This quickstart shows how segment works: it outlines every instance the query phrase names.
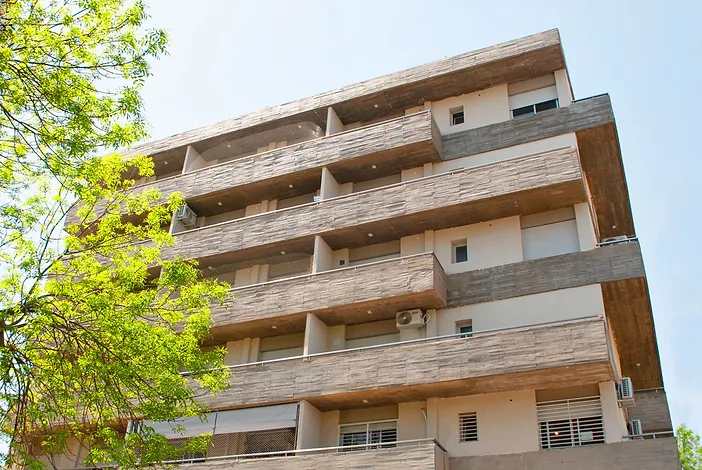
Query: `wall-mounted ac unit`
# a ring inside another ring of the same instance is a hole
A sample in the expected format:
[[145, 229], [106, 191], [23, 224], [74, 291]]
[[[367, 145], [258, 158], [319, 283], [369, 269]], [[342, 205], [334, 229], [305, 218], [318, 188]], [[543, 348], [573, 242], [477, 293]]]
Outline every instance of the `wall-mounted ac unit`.
[[619, 400], [621, 404], [626, 405], [633, 405], [634, 401], [634, 394], [633, 383], [629, 377], [623, 377], [618, 387]]
[[630, 436], [641, 436], [643, 433], [641, 422], [639, 419], [633, 419], [629, 421], [629, 432]]
[[197, 214], [185, 204], [180, 207], [176, 213], [176, 220], [182, 222], [186, 227], [190, 228], [196, 226]]
[[425, 325], [422, 309], [411, 309], [413, 310], [408, 310], [397, 312], [396, 317], [396, 327], [401, 330], [406, 329], [419, 328]]
[[322, 197], [319, 195], [315, 195], [317, 196], [313, 196], [313, 202], [320, 202], [322, 201]]

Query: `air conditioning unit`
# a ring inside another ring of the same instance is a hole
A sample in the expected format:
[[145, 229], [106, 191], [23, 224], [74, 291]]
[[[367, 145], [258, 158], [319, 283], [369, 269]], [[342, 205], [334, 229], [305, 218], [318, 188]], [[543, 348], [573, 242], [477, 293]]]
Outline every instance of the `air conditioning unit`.
[[619, 395], [619, 400], [621, 404], [628, 405], [632, 405], [634, 402], [634, 394], [633, 383], [629, 377], [623, 377], [618, 387]]
[[423, 327], [425, 323], [423, 313], [421, 309], [411, 309], [413, 310], [408, 310], [397, 312], [396, 317], [396, 327], [401, 330], [402, 329], [407, 329], [418, 328]]
[[630, 436], [640, 436], [643, 434], [641, 422], [639, 419], [633, 419], [629, 421], [629, 432]]
[[176, 213], [176, 220], [180, 221], [188, 228], [196, 226], [197, 214], [185, 204], [180, 207]]
[[313, 202], [320, 202], [322, 201], [322, 197], [320, 196], [313, 196]]

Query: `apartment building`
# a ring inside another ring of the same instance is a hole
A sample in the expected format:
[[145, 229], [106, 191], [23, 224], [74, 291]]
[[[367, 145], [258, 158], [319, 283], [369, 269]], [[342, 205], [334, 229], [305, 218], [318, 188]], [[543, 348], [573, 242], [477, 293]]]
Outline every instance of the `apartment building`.
[[[157, 174], [139, 187], [182, 192], [188, 204], [172, 218], [176, 244], [166, 255], [198, 259], [205, 277], [217, 277], [232, 284], [231, 298], [213, 310], [212, 344], [227, 346], [226, 362], [232, 369], [231, 389], [206, 399], [211, 411], [206, 420], [184, 419], [175, 433], [172, 423], [148, 423], [173, 440], [213, 431], [213, 446], [207, 454], [185, 455], [179, 463], [193, 470], [348, 468], [465, 470], [469, 469], [598, 468], [679, 469], [662, 375], [645, 272], [633, 222], [612, 106], [607, 95], [574, 99], [558, 31], [549, 31], [409, 69], [152, 142], [133, 149], [153, 157]], [[82, 465], [66, 458], [68, 469]]]

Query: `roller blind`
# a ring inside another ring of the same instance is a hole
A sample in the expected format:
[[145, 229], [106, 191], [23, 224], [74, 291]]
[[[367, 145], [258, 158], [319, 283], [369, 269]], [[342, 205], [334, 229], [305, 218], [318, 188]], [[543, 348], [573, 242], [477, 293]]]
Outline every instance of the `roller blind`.
[[[205, 414], [202, 420], [197, 417], [193, 417], [164, 422], [145, 421], [145, 425], [151, 427], [158, 433], [170, 438], [195, 437], [211, 431], [217, 434], [235, 433], [284, 428], [293, 428], [297, 426], [298, 403], [215, 412]], [[176, 430], [179, 426], [183, 430]]]

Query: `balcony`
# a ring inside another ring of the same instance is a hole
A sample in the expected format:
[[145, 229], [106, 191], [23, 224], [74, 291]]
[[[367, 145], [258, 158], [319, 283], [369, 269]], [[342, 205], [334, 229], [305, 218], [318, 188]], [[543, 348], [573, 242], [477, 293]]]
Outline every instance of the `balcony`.
[[400, 441], [390, 444], [385, 444], [383, 449], [376, 446], [348, 446], [344, 449], [337, 447], [289, 451], [284, 457], [278, 452], [211, 458], [203, 462], [187, 465], [186, 469], [193, 470], [240, 469], [245, 470], [277, 470], [281, 469], [292, 470], [336, 468], [351, 469], [393, 469], [401, 468], [409, 470], [447, 470], [447, 455], [441, 446], [431, 439]]
[[[252, 155], [140, 185], [135, 190], [158, 189], [165, 199], [173, 192], [180, 192], [194, 211], [200, 215], [209, 215], [241, 209], [263, 200], [276, 198], [281, 199], [290, 198], [318, 190], [323, 166], [332, 170], [340, 183], [351, 181], [351, 176], [370, 179], [399, 172], [404, 169], [420, 166], [425, 163], [441, 161], [441, 136], [432, 118], [431, 113], [427, 111], [394, 119], [325, 137], [318, 138]], [[69, 216], [67, 223], [77, 223], [74, 213]], [[370, 161], [377, 167], [372, 169]]]
[[576, 148], [569, 147], [512, 160], [445, 173], [281, 210], [266, 213], [196, 229], [177, 235], [174, 247], [163, 251], [165, 258], [179, 255], [185, 258], [203, 258], [236, 251], [238, 256], [246, 256], [245, 252], [285, 242], [289, 245], [285, 250], [293, 251], [295, 244], [310, 244], [315, 235], [322, 235], [332, 249], [367, 245], [370, 232], [375, 243], [393, 240], [425, 230], [446, 228], [522, 214], [536, 213], [582, 202], [586, 197]]
[[639, 470], [679, 470], [676, 439], [671, 436], [657, 439], [644, 439], [599, 445], [504, 455], [491, 455], [450, 458], [450, 470], [476, 470], [501, 469], [520, 470], [565, 468], [575, 470], [608, 469], [635, 468]]
[[526, 389], [555, 388], [596, 383], [614, 379], [608, 349], [608, 340], [604, 320], [596, 318], [504, 330], [473, 333], [470, 337], [455, 335], [422, 339], [242, 365], [232, 367], [231, 387], [216, 397], [204, 397], [206, 404], [214, 409], [222, 409], [306, 400], [322, 411], [357, 406], [365, 399], [377, 406], [438, 396], [443, 397]]
[[425, 253], [352, 267], [305, 275], [233, 289], [224, 306], [214, 306], [212, 312], [214, 337], [220, 335], [232, 341], [247, 336], [270, 336], [270, 319], [274, 317], [286, 317], [275, 332], [281, 334], [304, 330], [306, 313], [314, 313], [328, 325], [368, 321], [367, 311], [372, 309], [375, 320], [394, 317], [396, 311], [411, 308], [443, 308], [446, 304], [446, 282], [443, 268], [433, 254]]

